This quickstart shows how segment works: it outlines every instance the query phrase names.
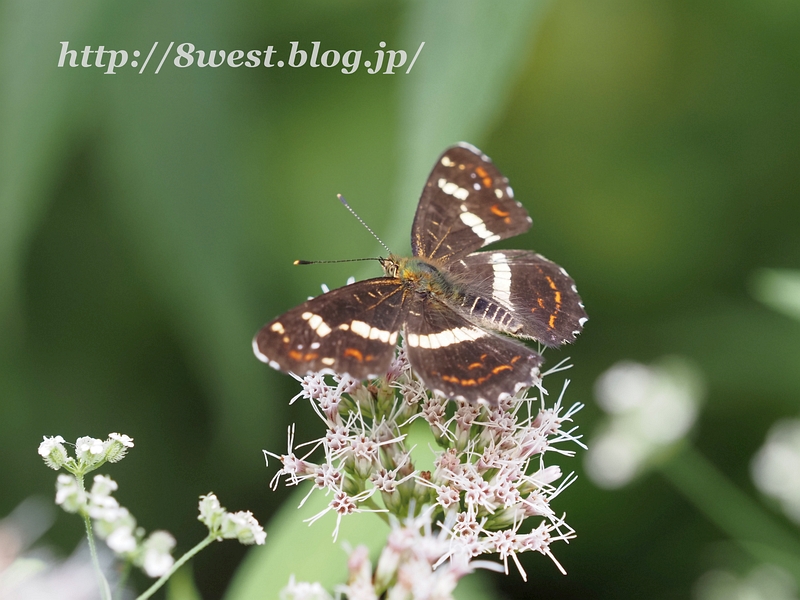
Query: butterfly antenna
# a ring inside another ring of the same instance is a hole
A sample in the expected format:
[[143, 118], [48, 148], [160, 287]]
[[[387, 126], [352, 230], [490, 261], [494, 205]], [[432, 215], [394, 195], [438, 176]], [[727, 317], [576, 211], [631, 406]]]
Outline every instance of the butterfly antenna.
[[368, 258], [341, 259], [337, 260], [318, 260], [314, 261], [304, 260], [296, 260], [292, 263], [295, 265], [305, 265], [327, 263], [357, 262], [358, 261], [380, 261], [383, 259], [376, 257], [372, 257]]
[[391, 255], [391, 251], [387, 246], [364, 221], [353, 209], [346, 200], [341, 194], [337, 194], [338, 198], [341, 202], [351, 213], [375, 238], [386, 250]]

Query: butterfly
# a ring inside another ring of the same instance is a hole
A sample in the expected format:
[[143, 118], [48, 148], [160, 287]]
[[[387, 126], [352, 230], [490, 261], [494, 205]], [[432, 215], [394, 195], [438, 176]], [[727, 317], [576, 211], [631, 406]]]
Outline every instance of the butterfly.
[[506, 179], [483, 152], [462, 142], [445, 150], [437, 160], [423, 190], [412, 225], [411, 238], [412, 256], [380, 258], [385, 276], [356, 282], [314, 297], [266, 324], [254, 337], [253, 348], [257, 358], [278, 370], [303, 375], [312, 373], [345, 374], [360, 380], [376, 378], [386, 374], [402, 331], [409, 364], [428, 389], [447, 397], [496, 405], [498, 401], [536, 383], [543, 356], [516, 339], [534, 340], [550, 348], [574, 341], [588, 319], [573, 280], [562, 267], [529, 250], [477, 250], [492, 243], [527, 231], [533, 222], [522, 204], [515, 199]]

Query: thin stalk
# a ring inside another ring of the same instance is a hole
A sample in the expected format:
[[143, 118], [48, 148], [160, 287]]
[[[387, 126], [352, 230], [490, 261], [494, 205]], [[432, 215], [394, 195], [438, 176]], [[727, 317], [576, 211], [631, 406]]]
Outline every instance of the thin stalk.
[[[110, 587], [104, 575], [100, 566], [94, 537], [91, 522], [91, 518], [83, 511], [81, 511], [82, 517], [84, 521], [89, 548], [92, 561], [97, 577], [103, 600], [112, 600]], [[83, 476], [81, 475], [75, 475], [81, 489], [85, 491]]]
[[136, 599], [138, 600], [145, 600], [153, 595], [157, 590], [161, 588], [174, 573], [196, 554], [216, 540], [215, 536], [210, 534], [193, 548], [184, 554], [180, 559], [175, 562], [170, 570], [162, 576], [147, 590]]
[[700, 453], [687, 442], [669, 460], [660, 466], [660, 471], [679, 491], [740, 547], [756, 560], [780, 565], [800, 579], [800, 539], [755, 501], [737, 487]]

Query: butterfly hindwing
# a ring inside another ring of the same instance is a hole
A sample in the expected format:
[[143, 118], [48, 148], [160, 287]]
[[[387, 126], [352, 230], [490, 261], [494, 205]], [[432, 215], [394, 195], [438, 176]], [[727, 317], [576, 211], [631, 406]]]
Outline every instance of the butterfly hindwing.
[[[473, 295], [483, 295], [489, 303], [500, 305], [500, 309], [487, 311], [473, 310], [468, 317], [490, 328], [521, 337], [534, 339], [547, 346], [557, 346], [574, 341], [586, 322], [587, 316], [573, 280], [564, 269], [541, 255], [525, 250], [499, 250], [473, 253], [454, 263], [448, 265], [449, 271], [457, 276], [468, 276], [472, 282], [470, 290]], [[466, 307], [482, 308], [486, 303], [474, 303], [469, 301]], [[481, 314], [486, 314], [488, 318], [481, 319]]]
[[434, 299], [410, 301], [404, 331], [406, 348], [409, 360], [415, 371], [429, 389], [437, 391], [448, 397], [460, 397], [474, 402], [483, 401], [496, 405], [501, 395], [510, 395], [522, 388], [529, 387], [535, 382], [542, 357], [524, 345], [511, 339], [491, 332], [468, 321], [449, 307]]
[[412, 227], [412, 249], [415, 256], [439, 259], [447, 263], [495, 241], [523, 233], [531, 227], [531, 220], [525, 208], [513, 198], [513, 193], [506, 179], [486, 156], [477, 149], [467, 144], [460, 144], [447, 149], [438, 159], [423, 190]]
[[256, 356], [262, 361], [277, 369], [302, 375], [314, 372], [348, 374], [357, 379], [376, 377], [385, 373], [394, 354], [398, 333], [404, 319], [403, 292], [398, 280], [390, 278], [376, 278], [347, 285], [306, 301], [264, 326], [253, 339], [253, 346]]

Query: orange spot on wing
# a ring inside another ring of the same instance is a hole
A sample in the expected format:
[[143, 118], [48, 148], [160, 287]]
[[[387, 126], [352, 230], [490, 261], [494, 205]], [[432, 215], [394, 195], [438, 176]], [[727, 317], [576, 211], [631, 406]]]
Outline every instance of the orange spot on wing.
[[[494, 367], [490, 372], [483, 376], [477, 378], [463, 379], [453, 376], [442, 375], [442, 378], [445, 382], [458, 384], [462, 386], [473, 387], [481, 385], [490, 379], [492, 376], [497, 375], [505, 371], [513, 371], [513, 365], [522, 357], [519, 355], [512, 357], [509, 364], [504, 364]], [[467, 367], [471, 370], [485, 366], [479, 362], [474, 362]]]
[[490, 209], [492, 213], [500, 217], [508, 217], [510, 213], [508, 211], [504, 211], [496, 204], [495, 204]]
[[362, 353], [358, 350], [354, 348], [346, 348], [344, 352], [344, 357], [351, 357], [355, 358], [358, 362], [363, 362], [364, 358]]
[[556, 315], [557, 317], [556, 313], [552, 313], [549, 319], [549, 326], [550, 328], [554, 328], [555, 327]]
[[492, 178], [488, 174], [483, 168], [479, 166], [475, 170], [477, 175], [482, 178], [482, 181], [485, 187], [490, 188], [492, 185]]
[[296, 350], [292, 350], [287, 354], [289, 354], [289, 358], [296, 361], [299, 361], [303, 359], [303, 354], [300, 352]]

